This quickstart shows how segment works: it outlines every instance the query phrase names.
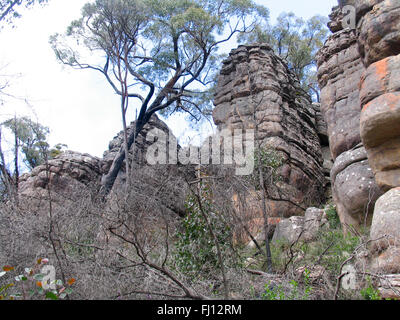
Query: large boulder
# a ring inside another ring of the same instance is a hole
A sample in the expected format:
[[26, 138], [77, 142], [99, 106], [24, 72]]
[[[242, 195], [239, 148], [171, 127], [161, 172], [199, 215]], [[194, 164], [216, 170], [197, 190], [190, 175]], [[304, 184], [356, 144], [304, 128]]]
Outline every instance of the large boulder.
[[380, 189], [376, 184], [372, 170], [369, 165], [367, 154], [363, 146], [360, 144], [350, 150], [343, 153], [337, 158], [331, 172], [331, 178], [334, 182], [332, 191], [338, 214], [344, 229], [346, 232], [351, 227], [357, 228], [365, 224], [370, 225], [375, 201], [382, 194]]
[[56, 204], [63, 205], [64, 201], [74, 201], [74, 199], [86, 192], [90, 193], [97, 192], [100, 186], [101, 170], [101, 159], [90, 155], [71, 151], [65, 151], [54, 159], [49, 160], [47, 164], [40, 165], [36, 167], [30, 172], [21, 176], [19, 182], [19, 194], [22, 206], [34, 211], [41, 209], [42, 206], [48, 206], [49, 199]]
[[[393, 246], [400, 246], [400, 186], [387, 192], [378, 199], [375, 206], [370, 236], [372, 240], [375, 240], [372, 247], [378, 251], [381, 252]], [[398, 266], [398, 271], [400, 274], [400, 263]]]
[[[186, 213], [185, 203], [189, 190], [186, 180], [193, 181], [195, 177], [194, 165], [183, 165], [179, 163], [171, 163], [169, 152], [177, 152], [180, 148], [172, 132], [166, 124], [154, 114], [150, 120], [139, 134], [135, 143], [131, 147], [130, 154], [132, 173], [132, 184], [129, 191], [131, 193], [135, 193], [139, 196], [154, 198], [165, 209], [172, 213], [182, 216]], [[102, 164], [102, 174], [107, 173], [115, 157], [123, 146], [123, 130], [109, 142], [109, 150], [104, 152]], [[165, 139], [165, 151], [162, 147], [155, 152], [161, 152], [166, 151], [166, 163], [149, 163], [148, 151], [150, 147], [155, 145], [161, 139]], [[124, 160], [123, 166], [119, 172], [111, 192], [112, 197], [117, 198], [126, 193], [125, 183], [126, 181], [126, 170], [125, 166], [126, 160]], [[128, 128], [128, 135], [134, 128], [136, 123], [132, 122]], [[169, 143], [176, 144], [169, 149]], [[172, 159], [179, 159], [171, 155]]]
[[272, 240], [273, 242], [282, 241], [286, 242], [291, 243], [298, 241], [303, 233], [304, 225], [305, 218], [300, 216], [294, 216], [287, 219], [280, 221], [275, 230]]
[[321, 229], [328, 222], [324, 209], [312, 208], [307, 209], [305, 213], [304, 217], [296, 216], [291, 217], [287, 219], [281, 220], [276, 226], [274, 234], [272, 240], [273, 242], [280, 241], [291, 243], [298, 241], [310, 242], [316, 239], [316, 237]]

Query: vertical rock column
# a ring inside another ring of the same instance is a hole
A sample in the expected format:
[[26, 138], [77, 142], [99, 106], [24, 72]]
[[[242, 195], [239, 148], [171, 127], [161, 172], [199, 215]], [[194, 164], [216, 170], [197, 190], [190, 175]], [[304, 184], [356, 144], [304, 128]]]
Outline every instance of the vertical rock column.
[[342, 29], [341, 24], [342, 15], [339, 8], [334, 8], [329, 25], [333, 33], [319, 52], [317, 56], [318, 64], [318, 79], [321, 90], [321, 110], [328, 127], [329, 144], [334, 163], [331, 174], [333, 196], [341, 222], [346, 231], [350, 226], [357, 227], [366, 223], [371, 224], [373, 205], [380, 193], [375, 181], [373, 173], [368, 163], [367, 154], [361, 142], [360, 131], [360, 116], [361, 110], [359, 96], [359, 85], [361, 77], [365, 69], [359, 53], [356, 30]]
[[[360, 101], [362, 109], [360, 123], [361, 137], [368, 155], [368, 159], [378, 184], [383, 190], [388, 191], [376, 202], [371, 229], [371, 239], [380, 241], [374, 241], [371, 247], [371, 251], [374, 256], [372, 267], [376, 273], [390, 274], [386, 284], [382, 282], [380, 290], [383, 297], [400, 297], [400, 196], [400, 37], [400, 0], [386, 0], [378, 2], [361, 16], [358, 25], [359, 36], [358, 40], [359, 48], [366, 70], [361, 80]], [[397, 286], [397, 293], [390, 289]]]
[[362, 108], [361, 117], [361, 137], [367, 151], [369, 162], [375, 174], [377, 183], [385, 190], [400, 186], [400, 0], [386, 0], [376, 5], [362, 17], [358, 27], [359, 31], [359, 45], [364, 64], [367, 68], [361, 83], [360, 100]]
[[214, 103], [213, 119], [219, 130], [254, 129], [256, 123], [258, 128], [258, 138], [263, 147], [273, 148], [284, 157], [285, 163], [279, 170], [281, 178], [278, 195], [274, 199], [268, 199], [268, 205], [271, 216], [280, 217], [288, 217], [296, 215], [303, 215], [306, 208], [311, 204], [318, 204], [324, 201], [324, 186], [325, 180], [323, 175], [321, 149], [315, 113], [309, 97], [301, 90], [298, 82], [288, 68], [285, 62], [275, 54], [267, 44], [242, 46], [231, 52], [224, 64], [219, 77], [217, 92]]

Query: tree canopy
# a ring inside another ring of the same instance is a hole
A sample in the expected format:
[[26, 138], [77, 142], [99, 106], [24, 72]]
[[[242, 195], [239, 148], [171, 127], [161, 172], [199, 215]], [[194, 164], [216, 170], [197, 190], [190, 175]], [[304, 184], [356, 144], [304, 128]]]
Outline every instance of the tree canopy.
[[17, 147], [20, 148], [24, 156], [24, 164], [30, 169], [31, 169], [45, 162], [45, 157], [44, 150], [47, 150], [49, 146], [46, 141], [50, 129], [38, 123], [33, 121], [27, 117], [22, 117], [20, 118], [11, 118], [3, 123], [4, 127], [9, 129], [16, 138], [18, 145]]
[[14, 19], [19, 18], [21, 15], [19, 9], [22, 7], [28, 8], [36, 4], [44, 4], [48, 2], [48, 0], [0, 0], [0, 26], [1, 28], [1, 23], [5, 22], [8, 23], [12, 23]]
[[254, 32], [241, 35], [240, 41], [249, 43], [254, 42], [264, 42], [270, 44], [276, 53], [287, 61], [289, 68], [295, 73], [302, 85], [303, 89], [310, 93], [311, 96], [315, 96], [316, 100], [319, 100], [319, 90], [316, 77], [316, 61], [315, 56], [318, 51], [323, 45], [328, 35], [328, 30], [326, 26], [328, 20], [326, 17], [317, 15], [306, 21], [304, 19], [297, 17], [292, 13], [282, 13], [278, 18], [275, 25], [270, 25], [267, 20], [256, 26]]
[[[56, 34], [51, 37], [50, 42], [58, 59], [63, 63], [75, 68], [95, 70], [103, 74], [115, 92], [122, 97], [121, 108], [123, 118], [128, 108], [128, 99], [132, 98], [139, 102], [136, 130], [127, 139], [125, 148], [130, 147], [136, 136], [155, 112], [166, 114], [179, 111], [187, 112], [194, 119], [198, 120], [201, 116], [209, 114], [211, 110], [210, 91], [215, 81], [220, 58], [219, 47], [241, 32], [248, 32], [254, 29], [255, 25], [268, 18], [268, 9], [249, 0], [98, 0], [83, 7], [81, 19], [72, 22], [65, 35]], [[126, 151], [122, 150], [114, 161], [104, 185], [111, 187], [124, 159]], [[94, 58], [96, 51], [99, 58]]]

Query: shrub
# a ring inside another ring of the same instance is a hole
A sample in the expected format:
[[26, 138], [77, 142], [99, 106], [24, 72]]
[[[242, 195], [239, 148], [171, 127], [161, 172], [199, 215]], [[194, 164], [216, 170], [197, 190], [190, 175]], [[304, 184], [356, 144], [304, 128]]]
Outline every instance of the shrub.
[[[220, 265], [217, 257], [217, 253], [214, 240], [209, 231], [208, 226], [201, 211], [196, 196], [190, 195], [185, 204], [187, 212], [186, 216], [182, 221], [180, 231], [176, 234], [175, 250], [174, 254], [175, 260], [175, 265], [179, 271], [193, 279], [204, 276], [220, 269]], [[221, 220], [217, 213], [213, 212], [213, 206], [210, 198], [210, 190], [205, 186], [201, 186], [201, 194], [202, 208], [206, 214], [216, 236], [223, 255], [226, 254], [231, 246], [232, 233], [230, 227]]]

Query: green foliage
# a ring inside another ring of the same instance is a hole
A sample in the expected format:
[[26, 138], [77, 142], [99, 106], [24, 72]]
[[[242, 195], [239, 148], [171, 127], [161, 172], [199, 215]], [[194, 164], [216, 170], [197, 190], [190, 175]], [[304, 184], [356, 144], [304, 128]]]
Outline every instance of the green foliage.
[[368, 277], [367, 280], [368, 286], [364, 288], [360, 291], [361, 296], [366, 300], [382, 300], [382, 299], [379, 293], [379, 289], [378, 291], [373, 285], [370, 277]]
[[341, 223], [337, 212], [335, 206], [331, 204], [329, 204], [325, 209], [330, 228], [333, 229], [337, 229], [341, 227]]
[[265, 285], [265, 289], [261, 296], [261, 300], [308, 300], [312, 291], [312, 288], [310, 284], [310, 279], [309, 277], [310, 271], [306, 269], [304, 272], [304, 284], [301, 289], [299, 282], [292, 280], [289, 281], [289, 289], [285, 289], [282, 284], [271, 286], [270, 282]]
[[[306, 265], [314, 265], [318, 261], [318, 265], [322, 266], [330, 277], [333, 282], [339, 273], [342, 264], [356, 248], [360, 244], [361, 240], [358, 236], [351, 235], [350, 233], [345, 235], [338, 224], [334, 229], [329, 224], [321, 229], [313, 242], [306, 242], [300, 241], [292, 246], [291, 249], [294, 257], [302, 257], [297, 263], [296, 258], [291, 261], [291, 267], [295, 268]], [[271, 244], [271, 250], [274, 269], [283, 271], [290, 257], [290, 243], [283, 241], [276, 241]], [[295, 267], [293, 264], [297, 264]]]
[[65, 144], [59, 143], [54, 146], [54, 147], [49, 150], [49, 158], [52, 159], [56, 158], [57, 157], [63, 153], [63, 149], [69, 147]]
[[[196, 196], [190, 195], [185, 203], [187, 214], [183, 220], [181, 226], [181, 230], [176, 234], [177, 239], [175, 246], [174, 258], [177, 269], [193, 280], [200, 278], [213, 273], [221, 268], [218, 258], [214, 240], [209, 231], [207, 224], [201, 211]], [[202, 185], [201, 193], [202, 207], [207, 216], [210, 223], [217, 238], [222, 254], [226, 254], [230, 247], [231, 235], [231, 229], [218, 217], [218, 213], [213, 212], [213, 207], [210, 198], [210, 190], [206, 187]]]
[[48, 146], [46, 139], [50, 129], [26, 117], [22, 117], [20, 118], [12, 118], [8, 120], [3, 123], [4, 127], [10, 129], [14, 136], [16, 136], [18, 141], [18, 148], [21, 148], [22, 152], [24, 155], [24, 163], [31, 169], [43, 163], [45, 158], [45, 154], [44, 150], [47, 150]]
[[0, 0], [0, 22], [11, 23], [16, 19], [22, 16], [21, 15], [18, 9], [22, 6], [28, 8], [36, 4], [44, 4], [48, 2], [48, 0]]
[[[187, 112], [192, 119], [198, 120], [205, 115], [211, 115], [212, 105], [212, 91], [216, 81], [222, 56], [218, 53], [219, 47], [240, 31], [250, 31], [256, 21], [268, 18], [268, 10], [251, 0], [120, 0], [114, 1], [97, 0], [84, 6], [81, 19], [72, 22], [65, 35], [57, 34], [51, 36], [50, 42], [58, 59], [63, 63], [76, 68], [93, 69], [102, 72], [118, 94], [123, 94], [119, 88], [118, 67], [122, 62], [122, 69], [127, 70], [127, 86], [133, 94], [142, 94], [146, 89], [148, 95], [141, 100], [144, 112], [151, 108], [151, 103], [155, 102], [154, 108], [166, 115], [175, 112]], [[106, 59], [100, 64], [88, 62], [96, 51]]]
[[272, 187], [272, 185], [280, 180], [279, 168], [285, 163], [285, 159], [281, 153], [273, 148], [267, 147], [265, 148], [260, 148], [254, 152], [254, 169], [253, 173], [250, 177], [254, 186], [258, 189], [260, 189], [259, 169], [261, 168], [263, 172], [265, 186]]
[[17, 146], [21, 151], [23, 155], [23, 162], [30, 170], [44, 163], [46, 158], [53, 158], [59, 155], [66, 146], [65, 144], [58, 144], [49, 150], [49, 146], [47, 139], [49, 132], [49, 128], [40, 124], [40, 123], [34, 121], [27, 117], [22, 117], [18, 118], [13, 118], [6, 120], [1, 125], [10, 130], [13, 135], [17, 138]]
[[278, 18], [276, 24], [272, 26], [266, 20], [257, 26], [254, 33], [241, 35], [240, 41], [248, 43], [257, 42], [265, 42], [272, 46], [275, 52], [287, 61], [289, 67], [296, 75], [301, 83], [304, 90], [310, 93], [311, 96], [319, 92], [316, 75], [316, 54], [323, 45], [328, 35], [327, 22], [327, 18], [319, 15], [313, 17], [306, 21], [301, 18], [297, 17], [292, 13], [282, 13]]

